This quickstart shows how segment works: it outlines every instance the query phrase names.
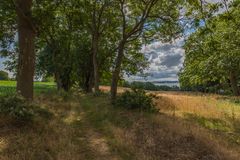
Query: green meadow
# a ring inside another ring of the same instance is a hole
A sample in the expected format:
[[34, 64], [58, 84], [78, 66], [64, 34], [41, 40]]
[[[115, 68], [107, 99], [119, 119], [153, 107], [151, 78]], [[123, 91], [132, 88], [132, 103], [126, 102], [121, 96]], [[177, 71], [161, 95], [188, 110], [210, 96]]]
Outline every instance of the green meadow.
[[[54, 91], [56, 88], [56, 86], [54, 82], [34, 82], [34, 90], [35, 94], [38, 94], [44, 92]], [[0, 81], [0, 95], [10, 94], [15, 92], [16, 90], [16, 81]]]

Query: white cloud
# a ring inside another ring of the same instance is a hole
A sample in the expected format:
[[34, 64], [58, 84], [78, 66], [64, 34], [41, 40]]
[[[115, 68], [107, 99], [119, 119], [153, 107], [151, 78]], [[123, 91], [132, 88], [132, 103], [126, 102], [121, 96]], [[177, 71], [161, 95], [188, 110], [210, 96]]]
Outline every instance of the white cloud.
[[150, 81], [167, 81], [171, 80], [174, 81], [178, 80], [178, 76], [177, 75], [179, 71], [182, 66], [184, 59], [184, 50], [182, 47], [184, 41], [182, 37], [181, 39], [177, 39], [172, 43], [167, 43], [155, 42], [149, 45], [145, 46], [144, 46], [142, 50], [145, 55], [150, 63], [149, 67], [145, 72], [148, 76], [145, 78], [141, 75], [132, 76], [127, 78], [128, 80], [133, 81], [145, 80]]

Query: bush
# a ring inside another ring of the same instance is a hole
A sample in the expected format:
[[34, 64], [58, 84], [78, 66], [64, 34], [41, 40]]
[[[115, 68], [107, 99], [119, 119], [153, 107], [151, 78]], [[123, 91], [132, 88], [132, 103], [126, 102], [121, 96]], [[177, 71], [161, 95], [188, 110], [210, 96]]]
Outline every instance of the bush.
[[118, 106], [122, 106], [128, 109], [137, 109], [147, 111], [156, 111], [155, 104], [153, 100], [155, 98], [156, 98], [155, 96], [150, 94], [149, 95], [143, 90], [137, 89], [133, 89], [130, 91], [126, 91], [119, 96], [116, 101], [116, 105]]
[[23, 121], [27, 121], [32, 120], [34, 114], [33, 110], [33, 106], [27, 103], [27, 101], [22, 97], [18, 95], [5, 95], [0, 97], [0, 114], [1, 114], [12, 117], [13, 118], [17, 120]]
[[54, 82], [55, 80], [53, 76], [47, 76], [43, 78], [42, 81], [43, 82]]

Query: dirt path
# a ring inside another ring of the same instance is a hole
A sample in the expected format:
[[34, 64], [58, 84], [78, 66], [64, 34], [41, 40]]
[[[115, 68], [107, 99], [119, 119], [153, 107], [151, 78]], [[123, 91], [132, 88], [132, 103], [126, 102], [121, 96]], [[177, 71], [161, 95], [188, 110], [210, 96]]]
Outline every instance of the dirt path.
[[[64, 121], [70, 124], [71, 128], [73, 129], [75, 134], [74, 137], [82, 142], [82, 144], [85, 144], [85, 159], [107, 160], [118, 160], [119, 158], [111, 152], [111, 150], [108, 144], [106, 139], [101, 133], [97, 132], [93, 126], [89, 123], [85, 112], [79, 104], [78, 103], [71, 106], [66, 117], [64, 117]], [[66, 114], [65, 110], [64, 112], [63, 110], [62, 114]]]

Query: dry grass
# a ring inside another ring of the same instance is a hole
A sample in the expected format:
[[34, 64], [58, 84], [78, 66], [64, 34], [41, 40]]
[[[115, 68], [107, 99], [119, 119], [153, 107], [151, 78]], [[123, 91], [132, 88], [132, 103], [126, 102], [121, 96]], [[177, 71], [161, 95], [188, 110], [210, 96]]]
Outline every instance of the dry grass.
[[[184, 120], [184, 112], [192, 112], [192, 109], [186, 107], [181, 110], [180, 106], [176, 107], [181, 101], [183, 97], [177, 98], [178, 96], [170, 94], [162, 95], [159, 101], [159, 106], [165, 114], [153, 114], [141, 112], [130, 111], [120, 108], [115, 108], [111, 106], [106, 96], [95, 97], [90, 95], [79, 95], [74, 98], [67, 99], [54, 95], [44, 95], [38, 96], [35, 103], [46, 109], [50, 114], [40, 116], [35, 119], [33, 123], [26, 126], [17, 126], [9, 121], [6, 117], [0, 119], [0, 160], [83, 160], [113, 160], [117, 159], [130, 160], [191, 160], [238, 160], [238, 150], [233, 146], [228, 145], [227, 141], [221, 139], [207, 129]], [[212, 116], [209, 113], [205, 113], [204, 108], [198, 107], [198, 110], [193, 110], [207, 116]], [[175, 112], [176, 116], [172, 116], [172, 108], [177, 108]], [[215, 115], [217, 117], [221, 115], [220, 112]], [[200, 101], [193, 100], [196, 104]]]
[[[227, 116], [233, 118], [240, 118], [240, 106], [239, 104], [235, 104], [226, 100], [221, 100], [221, 96], [211, 95], [202, 95], [204, 96], [196, 95], [191, 95], [177, 94], [171, 93], [173, 94], [167, 93], [169, 94], [163, 93], [159, 93], [161, 94], [156, 94], [159, 96], [161, 100], [157, 101], [160, 103], [158, 104], [163, 110], [170, 111], [174, 111], [174, 106], [177, 112], [175, 113], [182, 115], [182, 113], [187, 113], [198, 114], [198, 115], [207, 117], [212, 118], [220, 118], [218, 119], [224, 118]], [[165, 101], [167, 101], [168, 102], [164, 104], [160, 104]], [[169, 108], [167, 107], [171, 107], [171, 109]]]
[[23, 160], [27, 159], [40, 160], [48, 160], [55, 159], [64, 160], [81, 159], [84, 155], [78, 152], [85, 149], [79, 146], [73, 138], [78, 134], [72, 127], [68, 125], [63, 122], [61, 116], [66, 117], [70, 111], [65, 105], [57, 103], [55, 105], [59, 107], [62, 111], [62, 115], [56, 116], [56, 112], [51, 119], [44, 119], [40, 118], [35, 120], [33, 123], [28, 125], [24, 127], [12, 125], [7, 123], [10, 123], [7, 121], [5, 126], [1, 126], [0, 136], [5, 142], [5, 146], [0, 151], [0, 160]]
[[233, 99], [230, 97], [228, 98], [220, 96], [214, 95], [192, 95], [169, 93], [157, 93], [159, 98], [157, 101], [157, 105], [163, 113], [181, 118], [186, 119], [197, 124], [213, 131], [217, 134], [223, 136], [222, 138], [227, 139], [232, 143], [238, 146], [240, 145], [240, 105], [231, 101]]

